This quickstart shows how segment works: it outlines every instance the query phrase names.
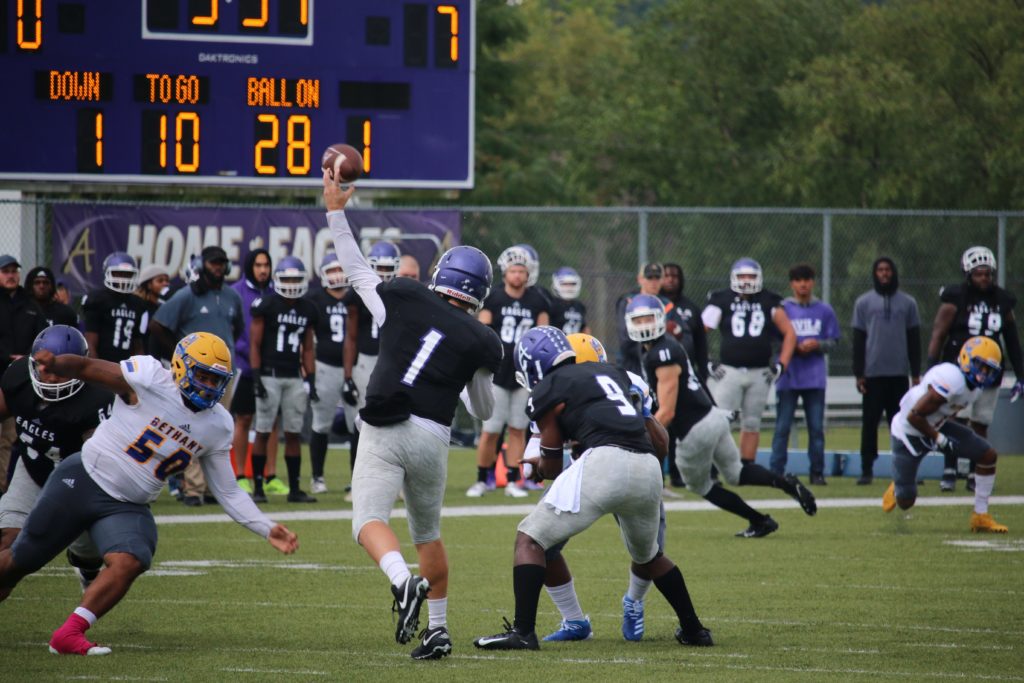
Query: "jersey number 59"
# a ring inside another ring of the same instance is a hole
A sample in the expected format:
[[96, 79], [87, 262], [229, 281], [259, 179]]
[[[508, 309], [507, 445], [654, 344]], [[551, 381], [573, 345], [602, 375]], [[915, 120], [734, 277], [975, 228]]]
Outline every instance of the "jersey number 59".
[[[153, 449], [160, 446], [166, 437], [147, 427], [134, 443], [124, 451], [140, 464], [147, 464], [156, 454]], [[160, 460], [154, 470], [154, 476], [161, 481], [172, 475], [184, 470], [191, 461], [192, 454], [182, 447], [169, 456]]]

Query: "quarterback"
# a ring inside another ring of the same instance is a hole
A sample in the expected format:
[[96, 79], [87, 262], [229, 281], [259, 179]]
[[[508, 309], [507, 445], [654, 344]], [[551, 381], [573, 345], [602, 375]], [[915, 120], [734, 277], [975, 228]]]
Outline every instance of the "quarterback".
[[67, 353], [56, 356], [44, 347], [33, 355], [38, 371], [105, 387], [116, 394], [111, 417], [101, 423], [79, 452], [61, 461], [47, 480], [12, 547], [0, 552], [0, 601], [7, 597], [19, 580], [41, 568], [85, 531], [89, 532], [106, 566], [82, 595], [82, 601], [49, 641], [50, 652], [57, 654], [102, 655], [112, 651], [87, 640], [84, 632], [123, 598], [134, 580], [150, 567], [158, 536], [149, 504], [158, 497], [169, 476], [181, 471], [197, 457], [211, 489], [232, 519], [265, 538], [278, 550], [289, 555], [298, 548], [297, 535], [263, 515], [236, 483], [229, 459], [233, 423], [230, 414], [218, 403], [232, 377], [230, 353], [224, 342], [213, 334], [199, 332], [188, 335], [176, 345], [169, 372], [155, 358], [135, 355], [117, 363]]

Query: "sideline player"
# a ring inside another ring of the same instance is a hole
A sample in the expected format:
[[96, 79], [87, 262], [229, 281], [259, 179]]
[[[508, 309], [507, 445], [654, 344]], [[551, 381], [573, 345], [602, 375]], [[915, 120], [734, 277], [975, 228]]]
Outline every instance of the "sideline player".
[[[113, 394], [105, 388], [40, 372], [32, 356], [43, 348], [56, 355], [65, 353], [86, 356], [89, 349], [84, 337], [74, 326], [55, 325], [43, 330], [34, 341], [29, 355], [14, 361], [5, 372], [0, 383], [0, 420], [14, 415], [17, 425], [17, 437], [12, 450], [14, 469], [8, 490], [0, 500], [0, 550], [9, 548], [16, 538], [50, 474], [61, 460], [81, 450], [84, 441], [110, 412]], [[84, 590], [100, 571], [103, 561], [87, 533], [70, 544], [67, 554], [68, 562], [74, 567]]]
[[[346, 293], [343, 301], [347, 307], [347, 324], [343, 356], [344, 378], [342, 398], [346, 406], [346, 422], [350, 432], [350, 465], [353, 469], [358, 455], [360, 426], [353, 417], [365, 406], [366, 390], [373, 370], [378, 360], [380, 343], [378, 326], [368, 308], [353, 288]], [[397, 245], [387, 241], [377, 241], [370, 249], [366, 260], [380, 279], [385, 282], [395, 278], [401, 265], [401, 253]], [[350, 491], [346, 496], [346, 501], [351, 501]]]
[[[762, 267], [752, 258], [742, 258], [733, 263], [730, 273], [730, 288], [711, 292], [701, 317], [706, 329], [721, 329], [720, 363], [710, 368], [709, 388], [718, 406], [738, 414], [740, 418], [740, 452], [743, 460], [754, 461], [757, 452], [762, 415], [771, 385], [788, 367], [796, 345], [796, 334], [782, 305], [782, 296], [763, 288]], [[772, 337], [777, 329], [783, 340], [777, 361], [772, 363]]]
[[342, 300], [348, 289], [348, 280], [334, 252], [328, 252], [323, 256], [319, 269], [321, 288], [310, 292], [306, 298], [314, 305], [317, 313], [315, 327], [316, 346], [315, 361], [316, 390], [319, 400], [311, 403], [312, 419], [312, 430], [309, 443], [312, 475], [310, 491], [314, 494], [328, 493], [328, 489], [324, 477], [324, 468], [328, 447], [328, 438], [343, 389], [344, 341], [348, 310]]
[[[416, 659], [436, 659], [449, 655], [452, 647], [447, 625], [448, 561], [440, 532], [440, 519], [445, 487], [450, 428], [461, 392], [473, 417], [487, 419], [493, 409], [492, 376], [501, 364], [502, 346], [496, 334], [473, 318], [490, 290], [492, 271], [488, 257], [473, 247], [457, 246], [442, 254], [428, 287], [410, 278], [381, 279], [362, 256], [343, 211], [355, 188], [344, 191], [324, 173], [323, 196], [336, 251], [352, 288], [365, 303], [380, 331], [380, 356], [369, 382], [360, 416], [362, 427], [360, 450], [353, 474], [353, 537], [388, 577], [398, 616], [395, 638], [399, 644], [410, 642], [418, 626], [420, 609], [429, 591], [428, 624], [411, 656]], [[421, 575], [413, 575], [401, 554], [398, 539], [389, 525], [392, 508], [401, 490], [404, 494], [410, 535], [416, 547]]]
[[82, 314], [86, 339], [88, 343], [90, 357], [117, 362], [144, 351], [141, 340], [148, 327], [149, 315], [144, 302], [134, 294], [138, 284], [139, 271], [135, 258], [124, 252], [114, 252], [107, 256], [103, 261], [104, 288], [90, 291], [82, 301]]
[[308, 275], [300, 258], [288, 256], [280, 260], [274, 271], [274, 292], [263, 298], [252, 308], [250, 328], [250, 361], [257, 410], [255, 420], [256, 437], [253, 445], [252, 466], [254, 476], [253, 497], [256, 502], [267, 502], [263, 485], [264, 466], [269, 456], [276, 461], [277, 453], [268, 454], [267, 448], [279, 409], [285, 440], [285, 460], [288, 476], [288, 492], [286, 501], [296, 503], [314, 503], [318, 500], [300, 489], [301, 457], [300, 433], [308, 398], [315, 404], [319, 399], [316, 388], [314, 345], [314, 329], [317, 313], [314, 303], [302, 298], [308, 289]]
[[507, 425], [507, 450], [508, 482], [505, 488], [505, 496], [523, 498], [529, 494], [520, 484], [519, 464], [525, 447], [526, 429], [529, 423], [525, 408], [528, 391], [516, 384], [512, 357], [516, 343], [524, 333], [535, 326], [547, 324], [549, 319], [548, 303], [536, 287], [529, 287], [530, 266], [535, 260], [523, 246], [513, 246], [504, 250], [496, 261], [502, 273], [503, 288], [491, 291], [478, 315], [478, 320], [495, 331], [503, 344], [504, 356], [500, 369], [495, 373], [493, 390], [495, 399], [494, 411], [489, 420], [484, 421], [477, 449], [478, 480], [465, 491], [467, 497], [481, 497], [488, 490], [487, 481], [488, 470], [496, 463], [500, 434]]
[[714, 404], [681, 345], [666, 333], [665, 313], [661, 301], [655, 296], [639, 295], [632, 300], [626, 310], [626, 325], [630, 338], [642, 345], [644, 376], [658, 402], [655, 418], [677, 439], [676, 462], [688, 489], [717, 506], [747, 520], [749, 525], [747, 529], [737, 533], [738, 537], [751, 538], [764, 537], [778, 529], [778, 523], [772, 518], [751, 508], [739, 495], [713, 482], [711, 478], [712, 465], [716, 466], [723, 479], [731, 485], [758, 485], [782, 490], [795, 499], [807, 515], [814, 515], [817, 509], [814, 495], [792, 474], [783, 477], [752, 461], [743, 461], [730, 433], [729, 413]]
[[970, 519], [970, 529], [974, 532], [1008, 533], [1008, 528], [996, 522], [988, 511], [989, 498], [994, 487], [997, 454], [990, 444], [971, 429], [953, 419], [959, 411], [970, 407], [988, 387], [997, 386], [1001, 378], [1002, 355], [997, 343], [988, 337], [976, 336], [968, 339], [961, 347], [957, 364], [941, 363], [928, 370], [919, 384], [911, 388], [900, 401], [900, 410], [891, 424], [894, 477], [883, 497], [882, 508], [889, 513], [898, 505], [904, 511], [914, 506], [917, 495], [917, 472], [924, 455], [934, 450], [971, 460], [976, 466], [974, 509]]
[[[631, 383], [625, 370], [601, 363], [575, 363], [576, 354], [563, 332], [554, 327], [542, 326], [525, 333], [517, 345], [515, 358], [518, 381], [530, 389], [529, 416], [537, 422], [541, 435], [541, 454], [536, 475], [555, 480], [540, 503], [518, 526], [513, 573], [515, 620], [503, 633], [475, 639], [477, 648], [496, 650], [539, 649], [535, 631], [537, 606], [546, 571], [545, 551], [586, 530], [605, 514], [615, 513], [627, 549], [633, 561], [631, 569], [637, 576], [653, 581], [675, 611], [680, 623], [675, 636], [682, 645], [713, 646], [711, 634], [697, 617], [680, 569], [659, 550], [658, 539], [662, 481], [661, 467], [650, 431], [655, 434], [661, 451], [667, 447], [667, 433], [654, 421], [646, 418], [630, 402]], [[578, 458], [563, 474], [563, 445], [567, 439], [577, 441]]]
[[81, 534], [88, 530], [106, 566], [86, 590], [80, 604], [49, 640], [50, 651], [59, 654], [102, 655], [112, 651], [89, 641], [84, 632], [123, 598], [136, 578], [149, 568], [157, 543], [156, 524], [148, 505], [158, 497], [167, 477], [198, 458], [213, 493], [232, 519], [267, 539], [278, 550], [289, 555], [298, 548], [297, 535], [266, 517], [236, 484], [229, 458], [233, 423], [226, 409], [217, 404], [232, 378], [231, 355], [225, 343], [215, 335], [201, 332], [188, 335], [175, 347], [170, 370], [165, 370], [156, 358], [136, 355], [118, 364], [73, 354], [56, 355], [43, 348], [33, 356], [40, 374], [51, 374], [105, 386], [117, 395], [111, 417], [102, 422], [80, 452], [61, 461], [47, 481], [12, 548], [0, 552], [0, 601], [6, 598], [21, 579], [40, 569]]
[[[1024, 391], [1024, 365], [1020, 340], [1013, 310], [1017, 300], [1011, 293], [994, 283], [997, 262], [991, 250], [982, 246], [968, 248], [962, 255], [961, 266], [966, 280], [940, 289], [940, 305], [935, 318], [928, 348], [928, 367], [941, 362], [956, 362], [962, 345], [971, 337], [981, 335], [992, 339], [1002, 348], [1004, 358], [1008, 358], [1017, 378], [1013, 391], [1016, 396]], [[987, 439], [987, 431], [995, 411], [999, 390], [998, 385], [985, 388], [964, 416], [973, 430], [983, 439]], [[940, 489], [945, 492], [954, 491], [957, 465], [955, 456], [946, 454]], [[967, 484], [968, 490], [974, 490], [975, 477], [973, 461]]]
[[558, 327], [567, 335], [578, 333], [589, 333], [590, 329], [587, 320], [586, 307], [579, 299], [582, 281], [577, 271], [570, 267], [564, 266], [555, 271], [552, 277], [552, 290], [554, 294], [551, 301], [550, 322], [551, 326]]

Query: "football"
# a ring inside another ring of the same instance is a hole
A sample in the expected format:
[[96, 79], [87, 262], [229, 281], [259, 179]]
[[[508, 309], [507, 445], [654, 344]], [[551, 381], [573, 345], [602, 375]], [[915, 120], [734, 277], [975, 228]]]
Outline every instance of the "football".
[[322, 168], [328, 171], [330, 178], [340, 184], [352, 183], [361, 176], [363, 167], [363, 160], [359, 152], [351, 146], [343, 143], [337, 143], [326, 148], [322, 156]]

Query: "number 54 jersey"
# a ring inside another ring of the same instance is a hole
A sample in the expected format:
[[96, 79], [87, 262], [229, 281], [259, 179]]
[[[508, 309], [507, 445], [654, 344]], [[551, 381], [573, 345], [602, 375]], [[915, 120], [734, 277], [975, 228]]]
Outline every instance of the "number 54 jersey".
[[134, 356], [120, 363], [122, 374], [139, 399], [135, 405], [128, 405], [119, 395], [115, 400], [111, 417], [101, 423], [82, 448], [82, 460], [88, 474], [104, 491], [117, 500], [142, 504], [150, 503], [158, 497], [168, 476], [184, 470], [193, 458], [227, 457], [233, 432], [233, 421], [227, 410], [219, 404], [210, 409], [194, 412], [186, 406], [170, 372], [150, 356]]

